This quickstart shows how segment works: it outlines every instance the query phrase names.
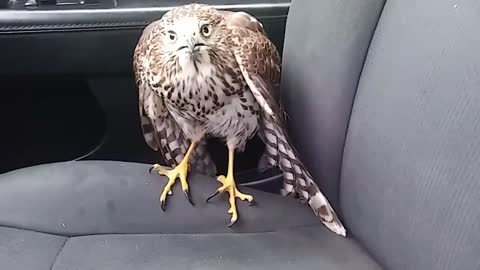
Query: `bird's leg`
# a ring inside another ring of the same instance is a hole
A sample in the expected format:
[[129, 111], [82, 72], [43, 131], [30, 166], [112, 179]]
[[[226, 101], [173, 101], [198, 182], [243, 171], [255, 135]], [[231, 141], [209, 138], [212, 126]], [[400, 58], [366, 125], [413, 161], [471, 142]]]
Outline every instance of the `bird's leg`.
[[188, 167], [188, 163], [192, 153], [196, 145], [194, 140], [189, 147], [184, 157], [180, 163], [176, 167], [172, 169], [167, 168], [158, 164], [154, 164], [150, 169], [150, 173], [153, 170], [157, 171], [159, 174], [167, 176], [168, 181], [163, 190], [160, 196], [161, 207], [163, 211], [165, 211], [165, 207], [167, 195], [172, 195], [172, 187], [178, 177], [180, 180], [181, 186], [183, 191], [189, 202], [193, 205], [190, 195], [188, 184], [186, 179], [187, 175]]
[[231, 221], [229, 227], [233, 225], [238, 219], [238, 214], [236, 204], [236, 198], [250, 202], [250, 205], [253, 201], [253, 196], [246, 194], [242, 193], [237, 189], [233, 174], [234, 154], [234, 150], [235, 148], [229, 145], [229, 155], [227, 175], [225, 176], [222, 175], [217, 177], [217, 180], [222, 183], [222, 186], [217, 189], [217, 191], [207, 198], [207, 202], [214, 197], [220, 193], [227, 192], [229, 193], [229, 203], [230, 207], [227, 213], [231, 214]]

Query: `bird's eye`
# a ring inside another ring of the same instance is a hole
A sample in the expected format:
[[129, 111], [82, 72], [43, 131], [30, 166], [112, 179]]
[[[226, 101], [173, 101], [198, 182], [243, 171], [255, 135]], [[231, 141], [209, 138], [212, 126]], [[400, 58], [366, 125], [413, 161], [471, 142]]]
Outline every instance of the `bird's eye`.
[[168, 35], [170, 40], [173, 41], [177, 40], [176, 39], [176, 33], [172, 31], [168, 31]]
[[206, 24], [201, 27], [201, 31], [202, 35], [206, 37], [210, 36], [212, 28], [211, 25]]

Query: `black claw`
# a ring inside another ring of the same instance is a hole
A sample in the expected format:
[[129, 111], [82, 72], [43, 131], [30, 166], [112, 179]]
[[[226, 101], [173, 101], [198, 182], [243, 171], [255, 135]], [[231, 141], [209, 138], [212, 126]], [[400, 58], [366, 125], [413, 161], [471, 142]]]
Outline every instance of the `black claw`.
[[154, 166], [151, 166], [149, 169], [149, 173], [151, 174], [154, 168]]
[[255, 200], [251, 200], [253, 201], [249, 202], [249, 206], [255, 206], [256, 205], [256, 201]]
[[161, 208], [165, 213], [166, 205], [166, 201], [161, 201]]
[[191, 198], [191, 196], [189, 190], [187, 189], [188, 190], [184, 190], [184, 193], [187, 199], [190, 203], [193, 207], [194, 205], [194, 204]]
[[208, 201], [220, 193], [219, 192], [218, 190], [216, 191], [212, 194], [206, 199], [206, 203], [208, 203]]
[[235, 221], [232, 221], [226, 226], [231, 227], [236, 223], [236, 219]]

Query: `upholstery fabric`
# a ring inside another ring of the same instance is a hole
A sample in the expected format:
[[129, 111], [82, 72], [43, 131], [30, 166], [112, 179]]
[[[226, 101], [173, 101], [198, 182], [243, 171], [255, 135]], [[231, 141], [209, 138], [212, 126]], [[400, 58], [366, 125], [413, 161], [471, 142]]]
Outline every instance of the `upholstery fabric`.
[[161, 235], [157, 234], [149, 235], [109, 235], [76, 237], [69, 240], [60, 254], [54, 266], [53, 270], [82, 269], [100, 269], [104, 270], [131, 269], [179, 269], [183, 270], [198, 269], [210, 269], [214, 270], [233, 269], [265, 269], [278, 270], [287, 269], [374, 270], [380, 270], [377, 264], [366, 256], [356, 244], [350, 241], [343, 241], [338, 237], [318, 227], [305, 227], [289, 230], [283, 230], [267, 233], [221, 234], [177, 234]]
[[19, 270], [27, 270], [31, 269], [40, 270], [50, 270], [59, 252], [68, 238], [65, 237], [12, 228], [0, 227], [0, 269]]
[[478, 32], [480, 25], [480, 2], [475, 0], [455, 1], [423, 0], [412, 1], [389, 0], [386, 4], [368, 54], [353, 108], [344, 155], [341, 185], [341, 203], [345, 218], [350, 230], [384, 267], [391, 270], [410, 269], [479, 269], [480, 265], [480, 161], [480, 70], [480, 36]]
[[162, 213], [158, 200], [159, 193], [166, 179], [156, 174], [150, 175], [146, 164], [105, 161], [79, 161], [55, 163], [27, 168], [0, 175], [0, 269], [18, 270], [37, 269], [116, 269], [161, 269], [165, 268], [186, 269], [293, 269], [322, 268], [336, 270], [363, 270], [380, 269], [377, 263], [352, 239], [337, 236], [324, 227], [307, 206], [300, 204], [296, 200], [246, 188], [241, 190], [253, 194], [258, 203], [251, 207], [239, 202], [240, 220], [232, 228], [228, 228], [227, 199], [221, 196], [206, 204], [204, 200], [220, 184], [212, 178], [192, 175], [189, 181], [195, 208], [189, 204], [177, 185], [173, 195], [169, 198], [166, 212]]
[[[301, 204], [291, 197], [285, 198], [274, 194], [243, 188], [244, 192], [252, 194], [257, 204], [250, 207], [247, 202], [237, 202], [240, 218], [232, 229], [226, 226], [229, 222], [227, 195], [222, 194], [206, 203], [205, 199], [217, 189], [221, 184], [213, 178], [193, 174], [189, 180], [190, 190], [195, 206], [191, 206], [185, 197], [179, 185], [175, 185], [173, 191], [175, 196], [168, 196], [167, 201], [166, 212], [161, 211], [159, 197], [167, 178], [154, 173], [148, 174], [149, 165], [143, 164], [106, 161], [82, 161], [80, 162], [65, 162], [36, 166], [15, 171], [0, 176], [0, 225], [32, 230], [68, 236], [107, 233], [203, 233], [260, 232], [306, 225], [318, 225], [319, 221], [308, 207]], [[267, 211], [271, 209], [278, 209], [278, 211]]]

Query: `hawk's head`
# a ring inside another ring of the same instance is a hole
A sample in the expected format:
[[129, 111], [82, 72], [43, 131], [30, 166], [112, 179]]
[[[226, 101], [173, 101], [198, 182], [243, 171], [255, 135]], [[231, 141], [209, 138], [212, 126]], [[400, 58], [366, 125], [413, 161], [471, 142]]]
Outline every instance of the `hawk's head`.
[[211, 61], [209, 51], [215, 51], [220, 44], [220, 42], [225, 35], [225, 25], [221, 13], [215, 9], [206, 5], [196, 4], [192, 4], [175, 8], [164, 15], [160, 21], [160, 34], [157, 40], [160, 43], [158, 48], [163, 56], [164, 60], [173, 60], [182, 66], [195, 64]]

